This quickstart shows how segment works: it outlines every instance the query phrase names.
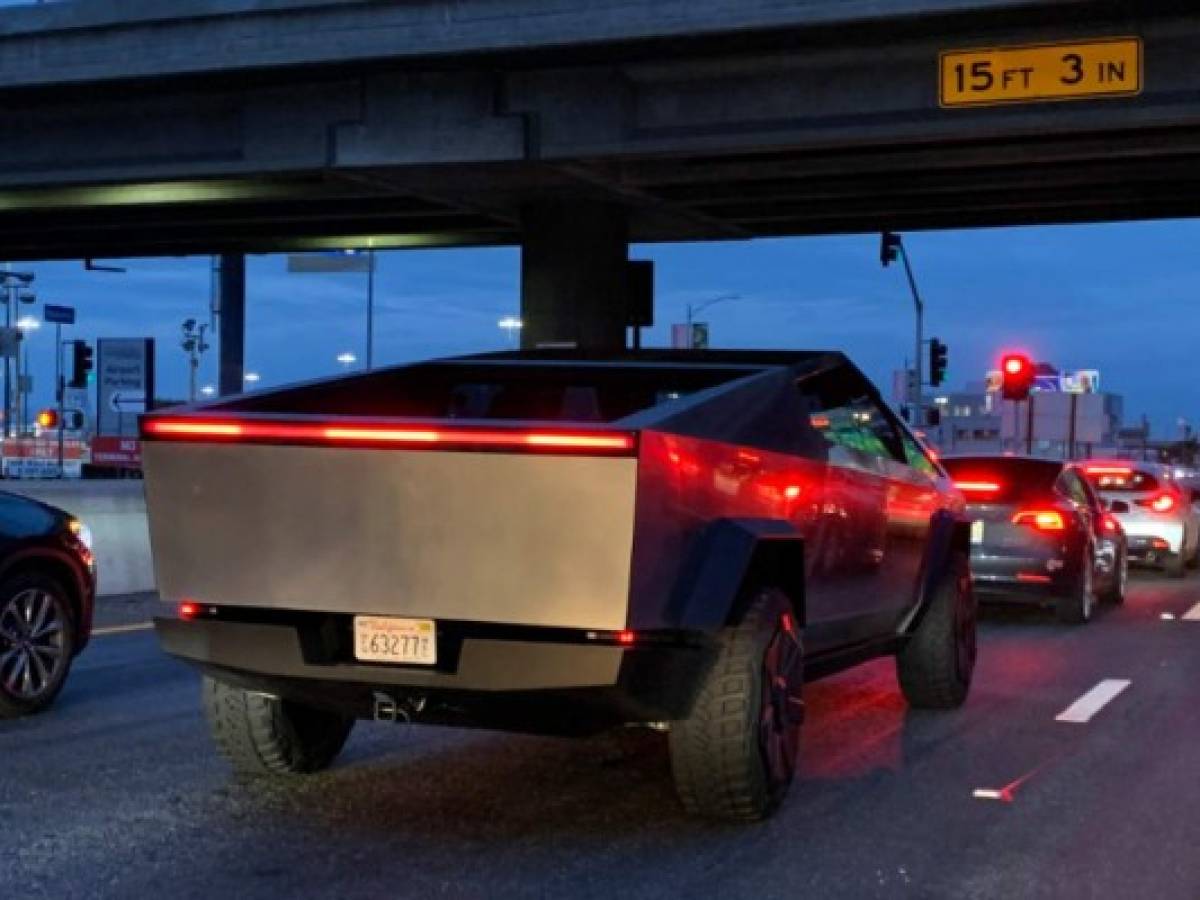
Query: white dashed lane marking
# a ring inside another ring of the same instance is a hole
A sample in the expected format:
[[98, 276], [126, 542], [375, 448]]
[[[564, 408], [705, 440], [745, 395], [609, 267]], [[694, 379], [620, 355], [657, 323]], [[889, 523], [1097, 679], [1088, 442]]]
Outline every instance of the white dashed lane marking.
[[1188, 621], [1200, 621], [1200, 603], [1197, 603], [1182, 616], [1182, 619]]
[[1104, 679], [1055, 717], [1056, 721], [1070, 723], [1087, 723], [1105, 706], [1128, 687], [1132, 682], [1127, 679]]
[[145, 622], [95, 629], [92, 635], [98, 637], [129, 633], [147, 630], [153, 628], [153, 622]]

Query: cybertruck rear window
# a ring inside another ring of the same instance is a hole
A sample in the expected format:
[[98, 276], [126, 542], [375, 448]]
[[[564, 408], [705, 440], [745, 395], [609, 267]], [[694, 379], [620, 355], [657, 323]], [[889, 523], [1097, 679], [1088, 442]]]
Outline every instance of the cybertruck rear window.
[[609, 423], [663, 404], [676, 402], [692, 394], [753, 374], [754, 369], [739, 367], [715, 367], [440, 364], [436, 362], [304, 386], [236, 400], [216, 407], [240, 412], [279, 414], [336, 414], [349, 416], [479, 420], [529, 420], [583, 423]]

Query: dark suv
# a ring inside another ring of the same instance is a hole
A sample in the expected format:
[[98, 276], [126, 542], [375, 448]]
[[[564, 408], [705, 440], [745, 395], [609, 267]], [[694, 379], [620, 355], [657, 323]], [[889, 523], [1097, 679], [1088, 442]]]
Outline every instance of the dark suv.
[[689, 811], [729, 818], [759, 819], [779, 804], [794, 775], [804, 682], [880, 655], [895, 654], [901, 688], [914, 706], [955, 707], [967, 697], [975, 656], [975, 610], [968, 569], [969, 535], [961, 495], [845, 355], [825, 352], [638, 352], [613, 358], [535, 352], [452, 359], [346, 377], [154, 415], [143, 422], [147, 496], [161, 593], [181, 604], [179, 615], [157, 621], [164, 648], [204, 669], [206, 706], [216, 741], [239, 770], [305, 772], [329, 765], [357, 717], [578, 734], [634, 723], [667, 731], [678, 792]]

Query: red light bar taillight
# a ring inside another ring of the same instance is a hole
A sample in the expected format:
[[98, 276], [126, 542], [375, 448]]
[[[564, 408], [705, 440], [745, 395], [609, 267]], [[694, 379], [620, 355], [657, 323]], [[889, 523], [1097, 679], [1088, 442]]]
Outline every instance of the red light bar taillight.
[[523, 430], [412, 427], [366, 424], [316, 424], [312, 423], [183, 419], [147, 419], [143, 424], [144, 438], [201, 442], [270, 442], [348, 446], [400, 446], [427, 447], [456, 446], [483, 449], [520, 449], [570, 452], [628, 454], [636, 449], [636, 436], [630, 432]]
[[1040, 531], [1064, 531], [1066, 526], [1063, 515], [1055, 510], [1024, 510], [1016, 513], [1012, 518], [1013, 524], [1028, 526]]

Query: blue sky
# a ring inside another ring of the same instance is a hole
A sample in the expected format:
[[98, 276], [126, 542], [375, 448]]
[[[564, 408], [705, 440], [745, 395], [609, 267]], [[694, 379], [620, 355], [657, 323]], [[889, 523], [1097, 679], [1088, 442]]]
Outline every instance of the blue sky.
[[[1019, 346], [1062, 368], [1100, 368], [1105, 388], [1126, 395], [1126, 419], [1148, 413], [1158, 434], [1173, 434], [1177, 417], [1200, 421], [1194, 386], [1200, 378], [1196, 298], [1200, 282], [1200, 226], [1190, 220], [1149, 223], [914, 233], [905, 238], [927, 306], [926, 333], [950, 344], [950, 389], [981, 377], [1003, 349]], [[914, 312], [901, 268], [880, 268], [877, 235], [731, 243], [634, 247], [631, 256], [657, 260], [657, 325], [644, 337], [647, 345], [667, 345], [670, 322], [683, 321], [685, 304], [730, 292], [741, 297], [706, 310], [714, 346], [845, 349], [889, 394], [891, 374], [911, 352]], [[377, 364], [504, 347], [507, 339], [495, 322], [519, 309], [519, 253], [512, 249], [398, 251], [381, 255], [377, 285]], [[184, 397], [187, 364], [178, 343], [180, 324], [187, 317], [206, 320], [210, 285], [208, 258], [129, 260], [127, 275], [86, 272], [79, 263], [26, 264], [37, 273], [38, 315], [43, 301], [77, 306], [80, 321], [69, 337], [152, 336], [158, 340], [159, 395]], [[247, 363], [271, 385], [337, 372], [336, 354], [349, 349], [362, 356], [365, 328], [365, 275], [289, 275], [282, 256], [249, 260]], [[48, 402], [53, 362], [51, 332], [44, 328], [30, 340], [38, 402]], [[215, 381], [216, 346], [204, 362], [202, 383]]]

